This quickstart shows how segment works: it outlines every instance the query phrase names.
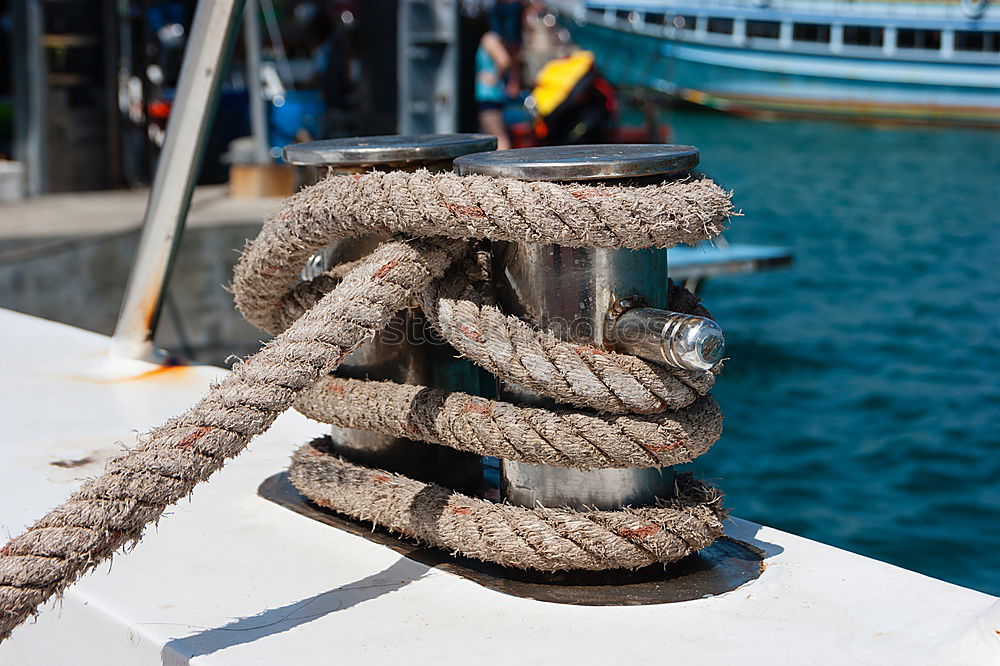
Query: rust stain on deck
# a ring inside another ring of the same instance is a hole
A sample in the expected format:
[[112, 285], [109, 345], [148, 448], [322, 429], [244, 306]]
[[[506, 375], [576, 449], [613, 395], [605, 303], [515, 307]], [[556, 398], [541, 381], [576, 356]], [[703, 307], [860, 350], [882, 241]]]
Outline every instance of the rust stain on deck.
[[161, 377], [177, 377], [188, 373], [189, 366], [175, 357], [170, 357], [161, 365], [140, 374], [134, 376], [112, 381], [133, 381]]
[[138, 373], [125, 373], [117, 374], [112, 371], [108, 376], [101, 376], [99, 374], [75, 375], [68, 378], [72, 379], [103, 384], [116, 384], [150, 380], [162, 380], [173, 381], [188, 378], [191, 374], [193, 367], [190, 363], [178, 357], [171, 355], [163, 359], [158, 364]]

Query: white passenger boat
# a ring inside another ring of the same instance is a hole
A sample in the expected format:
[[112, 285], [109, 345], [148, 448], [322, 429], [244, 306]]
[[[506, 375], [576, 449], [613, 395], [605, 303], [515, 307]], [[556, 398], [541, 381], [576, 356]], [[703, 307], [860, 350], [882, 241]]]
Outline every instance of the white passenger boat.
[[1000, 8], [984, 0], [919, 1], [755, 0], [588, 0], [565, 8], [573, 19], [566, 22], [578, 44], [595, 52], [600, 67], [611, 83], [660, 91], [692, 103], [740, 114], [774, 114], [980, 126], [1000, 126]]

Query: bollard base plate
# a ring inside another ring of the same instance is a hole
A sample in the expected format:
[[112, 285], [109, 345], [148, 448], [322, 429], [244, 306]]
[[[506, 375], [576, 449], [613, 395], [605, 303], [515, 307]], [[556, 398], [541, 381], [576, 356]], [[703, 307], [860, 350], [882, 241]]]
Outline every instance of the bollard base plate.
[[763, 552], [748, 544], [725, 536], [700, 552], [668, 565], [656, 565], [633, 571], [619, 570], [598, 572], [584, 571], [549, 573], [514, 569], [450, 554], [440, 549], [423, 546], [366, 523], [355, 521], [312, 504], [293, 487], [285, 471], [266, 479], [257, 490], [261, 497], [309, 518], [385, 546], [417, 562], [461, 576], [482, 586], [509, 595], [554, 603], [590, 606], [628, 606], [673, 603], [705, 598], [729, 592], [759, 577], [763, 570]]

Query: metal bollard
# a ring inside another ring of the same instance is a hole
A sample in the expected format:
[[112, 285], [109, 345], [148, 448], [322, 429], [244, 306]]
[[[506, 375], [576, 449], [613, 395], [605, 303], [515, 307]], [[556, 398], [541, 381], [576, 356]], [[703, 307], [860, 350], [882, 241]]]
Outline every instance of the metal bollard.
[[[283, 149], [283, 157], [289, 163], [302, 166], [328, 167], [331, 173], [361, 173], [373, 170], [449, 170], [454, 157], [482, 151], [494, 151], [497, 144], [496, 136], [481, 134], [427, 134], [423, 135], [342, 138], [291, 145]], [[358, 379], [383, 380], [448, 388], [448, 376], [476, 376], [467, 363], [430, 345], [419, 343], [427, 339], [426, 323], [418, 307], [414, 306], [396, 316], [389, 326], [372, 341], [348, 356], [337, 371], [337, 375]], [[482, 477], [481, 458], [444, 447], [380, 434], [332, 426], [332, 437], [338, 452], [359, 463], [409, 475], [422, 480], [436, 482], [458, 490], [478, 491]], [[357, 259], [369, 253], [384, 237], [372, 235], [333, 245], [314, 256], [302, 274], [302, 279], [310, 279], [337, 264]]]
[[[497, 298], [502, 308], [540, 327], [549, 329], [562, 339], [615, 349], [679, 367], [697, 367], [685, 363], [714, 364], [721, 355], [720, 339], [714, 339], [715, 322], [648, 307], [634, 308], [640, 303], [668, 305], [667, 251], [659, 249], [634, 250], [495, 243], [494, 248], [494, 276]], [[646, 183], [685, 173], [698, 164], [699, 151], [695, 147], [668, 145], [599, 145], [524, 149], [468, 155], [455, 160], [455, 170], [461, 175], [478, 174], [527, 180]], [[620, 508], [624, 506], [650, 504], [673, 493], [673, 473], [668, 469], [608, 469], [587, 471], [503, 460], [501, 464], [501, 494], [505, 500], [524, 506]], [[507, 400], [550, 407], [555, 403], [550, 399], [513, 385], [501, 386], [501, 393]], [[693, 334], [690, 319], [699, 319], [708, 329]], [[678, 336], [682, 324], [685, 335]]]

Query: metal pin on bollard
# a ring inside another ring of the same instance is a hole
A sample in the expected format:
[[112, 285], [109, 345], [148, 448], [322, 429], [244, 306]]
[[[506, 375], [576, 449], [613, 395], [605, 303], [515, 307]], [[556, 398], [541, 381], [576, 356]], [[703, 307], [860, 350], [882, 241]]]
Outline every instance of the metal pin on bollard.
[[[423, 167], [436, 172], [450, 169], [453, 158], [475, 152], [496, 150], [496, 136], [480, 134], [425, 134], [342, 138], [290, 145], [284, 148], [283, 157], [289, 163], [302, 166], [327, 167], [331, 173], [352, 174], [375, 170], [415, 170]], [[440, 354], [440, 349], [420, 342], [427, 339], [424, 320], [417, 307], [398, 314], [385, 330], [346, 358], [337, 371], [337, 375], [358, 379], [390, 380], [395, 382], [452, 388], [443, 384], [442, 376], [475, 377], [468, 362]], [[332, 437], [339, 452], [356, 462], [406, 474], [418, 479], [440, 483], [459, 490], [477, 491], [482, 480], [482, 466], [480, 457], [443, 447], [375, 433], [332, 426]], [[337, 264], [357, 259], [369, 253], [385, 238], [373, 235], [349, 240], [326, 248], [312, 258], [301, 274], [303, 280], [311, 279]]]
[[[503, 243], [494, 244], [495, 289], [502, 308], [567, 340], [615, 349], [661, 363], [689, 369], [711, 368], [722, 357], [722, 331], [710, 320], [645, 306], [649, 304], [668, 305], [667, 253], [665, 249], [628, 250]], [[596, 145], [524, 149], [468, 155], [455, 160], [455, 171], [461, 175], [477, 174], [537, 181], [594, 181], [621, 184], [646, 184], [686, 173], [698, 164], [698, 148], [675, 145]], [[647, 505], [673, 494], [673, 473], [668, 469], [605, 469], [588, 471], [502, 460], [501, 465], [501, 494], [507, 501], [524, 506], [567, 506], [580, 509], [590, 507], [613, 510], [629, 505]], [[501, 387], [501, 396], [511, 401], [553, 407], [553, 400], [509, 384]]]
[[725, 348], [724, 335], [720, 325], [708, 318], [647, 307], [640, 298], [622, 298], [613, 303], [608, 311], [605, 329], [607, 345], [613, 349], [649, 360], [679, 368], [693, 370], [712, 370], [722, 359]]

